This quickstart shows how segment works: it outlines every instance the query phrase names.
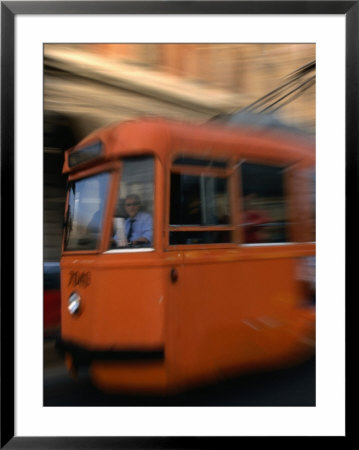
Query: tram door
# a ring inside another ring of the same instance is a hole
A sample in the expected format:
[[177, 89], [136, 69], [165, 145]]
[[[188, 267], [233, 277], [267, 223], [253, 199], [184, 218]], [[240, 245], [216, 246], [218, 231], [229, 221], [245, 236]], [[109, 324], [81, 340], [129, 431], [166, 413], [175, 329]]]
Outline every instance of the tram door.
[[167, 322], [168, 337], [166, 356], [174, 376], [188, 381], [212, 372], [217, 363], [215, 355], [219, 353], [220, 341], [224, 333], [223, 324], [225, 303], [233, 301], [233, 292], [226, 292], [226, 299], [223, 298], [223, 281], [226, 286], [237, 282], [232, 273], [226, 273], [229, 279], [225, 280], [221, 274], [222, 268], [221, 258], [226, 258], [233, 249], [224, 248], [232, 239], [229, 194], [229, 173], [226, 160], [215, 161], [189, 157], [175, 158], [170, 175], [170, 203], [168, 245], [171, 253], [179, 255], [182, 263], [172, 267], [169, 295]]
[[[245, 168], [245, 176], [240, 177], [252, 190], [250, 200], [242, 205], [242, 218], [248, 206], [253, 207], [253, 199], [258, 197], [257, 206], [263, 216], [271, 214], [271, 218], [256, 225], [258, 230], [242, 230], [243, 246], [238, 245], [238, 228], [233, 217], [233, 200], [239, 201], [239, 194], [234, 191], [232, 177], [240, 174], [229, 171], [226, 166], [213, 167], [213, 161], [210, 167], [192, 168], [175, 166], [171, 174], [169, 248], [181, 257], [181, 263], [172, 268], [167, 315], [167, 346], [166, 355], [175, 376], [191, 379], [202, 378], [209, 374], [236, 369], [241, 365], [250, 366], [268, 358], [270, 347], [275, 348], [279, 328], [285, 325], [283, 321], [278, 321], [277, 317], [293, 302], [293, 267], [289, 258], [273, 258], [263, 257], [267, 251], [272, 252], [273, 244], [286, 242], [284, 213], [283, 172], [281, 167], [265, 167], [253, 164]], [[248, 172], [262, 172], [256, 175], [257, 185], [253, 182], [253, 174], [248, 178]], [[255, 233], [262, 241], [253, 243]], [[269, 179], [263, 184], [264, 173]], [[230, 193], [236, 199], [230, 200]], [[275, 178], [277, 187], [273, 188]]]

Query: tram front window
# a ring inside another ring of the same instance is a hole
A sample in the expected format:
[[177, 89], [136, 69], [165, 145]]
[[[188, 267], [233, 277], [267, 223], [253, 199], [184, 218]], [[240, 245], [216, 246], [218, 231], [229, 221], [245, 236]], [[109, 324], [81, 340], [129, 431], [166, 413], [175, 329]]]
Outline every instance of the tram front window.
[[64, 249], [66, 251], [91, 250], [95, 250], [99, 247], [101, 234], [104, 220], [104, 214], [108, 190], [110, 174], [106, 173], [102, 173], [94, 176], [71, 182], [69, 186], [68, 208], [67, 212]]

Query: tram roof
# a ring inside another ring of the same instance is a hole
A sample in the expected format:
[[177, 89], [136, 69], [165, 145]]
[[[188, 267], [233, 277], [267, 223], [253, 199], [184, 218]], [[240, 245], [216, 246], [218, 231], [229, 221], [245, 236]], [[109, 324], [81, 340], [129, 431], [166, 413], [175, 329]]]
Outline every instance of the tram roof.
[[222, 158], [240, 157], [246, 159], [257, 159], [286, 162], [290, 164], [299, 162], [309, 166], [315, 163], [315, 147], [314, 140], [286, 129], [256, 126], [240, 123], [230, 127], [226, 123], [213, 121], [202, 124], [196, 124], [162, 119], [146, 118], [122, 122], [95, 131], [88, 136], [71, 149], [65, 152], [64, 173], [81, 169], [85, 166], [92, 165], [91, 162], [76, 164], [70, 167], [69, 160], [70, 155], [100, 142], [102, 143], [101, 154], [92, 163], [96, 163], [115, 160], [123, 156], [134, 156], [146, 153], [156, 154], [164, 163], [175, 156], [183, 155], [209, 158], [216, 157]]

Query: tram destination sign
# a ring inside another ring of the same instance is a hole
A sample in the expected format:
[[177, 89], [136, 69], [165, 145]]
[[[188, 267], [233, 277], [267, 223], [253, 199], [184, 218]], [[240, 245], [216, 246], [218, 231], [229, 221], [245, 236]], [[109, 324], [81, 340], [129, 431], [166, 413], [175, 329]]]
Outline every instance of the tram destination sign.
[[100, 141], [96, 141], [90, 145], [73, 151], [69, 155], [68, 163], [70, 168], [89, 162], [98, 158], [102, 155], [103, 151], [103, 143]]

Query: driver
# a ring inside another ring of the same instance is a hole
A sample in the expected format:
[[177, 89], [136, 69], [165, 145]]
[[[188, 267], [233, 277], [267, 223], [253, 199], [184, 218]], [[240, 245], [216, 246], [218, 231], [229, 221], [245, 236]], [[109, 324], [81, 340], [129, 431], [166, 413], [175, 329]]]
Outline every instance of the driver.
[[150, 214], [142, 211], [140, 211], [141, 207], [141, 201], [138, 195], [134, 194], [131, 194], [126, 197], [124, 204], [126, 213], [127, 213], [128, 217], [125, 222], [125, 234], [128, 242], [120, 242], [120, 246], [147, 246], [151, 245], [152, 239], [152, 218]]

